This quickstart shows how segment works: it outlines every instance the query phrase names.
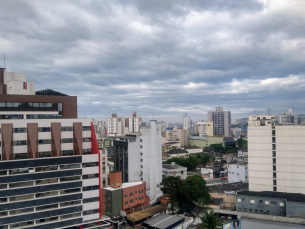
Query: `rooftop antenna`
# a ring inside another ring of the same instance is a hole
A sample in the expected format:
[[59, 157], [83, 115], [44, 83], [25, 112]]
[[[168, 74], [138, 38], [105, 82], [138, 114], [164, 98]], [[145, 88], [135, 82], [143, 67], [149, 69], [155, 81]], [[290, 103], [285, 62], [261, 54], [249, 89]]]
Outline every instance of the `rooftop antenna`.
[[6, 63], [5, 52], [4, 55], [4, 67], [6, 70]]

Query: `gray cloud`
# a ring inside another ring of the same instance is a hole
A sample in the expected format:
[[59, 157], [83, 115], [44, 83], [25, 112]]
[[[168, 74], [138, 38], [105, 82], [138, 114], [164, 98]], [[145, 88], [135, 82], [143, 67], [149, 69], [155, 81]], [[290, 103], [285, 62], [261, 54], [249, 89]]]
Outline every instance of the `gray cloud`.
[[200, 1], [164, 0], [148, 1], [137, 0], [89, 1], [10, 1], [0, 0], [0, 20], [2, 27], [0, 35], [0, 52], [6, 53], [8, 71], [25, 72], [31, 81], [35, 81], [37, 89], [49, 88], [78, 97], [80, 117], [105, 118], [114, 112], [120, 115], [129, 115], [134, 110], [147, 119], [153, 114], [161, 120], [180, 121], [182, 114], [186, 112], [195, 119], [206, 118], [206, 112], [219, 105], [233, 112], [233, 117], [245, 116], [253, 110], [265, 110], [269, 107], [276, 110], [286, 110], [289, 106], [301, 113], [305, 113], [304, 103], [305, 75], [305, 31], [304, 27], [305, 17], [302, 11], [305, 5], [302, 1], [290, 0], [267, 1], [249, 0], [220, 1], [216, 0]]

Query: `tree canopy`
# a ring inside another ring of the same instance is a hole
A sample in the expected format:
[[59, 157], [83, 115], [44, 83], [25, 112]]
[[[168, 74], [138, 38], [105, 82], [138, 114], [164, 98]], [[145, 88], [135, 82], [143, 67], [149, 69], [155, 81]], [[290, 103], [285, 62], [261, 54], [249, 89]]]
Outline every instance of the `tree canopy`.
[[225, 151], [225, 150], [222, 144], [212, 144], [209, 146], [213, 147], [215, 152], [220, 153], [224, 153]]
[[166, 161], [165, 164], [171, 164], [171, 162], [175, 162], [177, 164], [181, 166], [187, 167], [188, 172], [189, 171], [193, 171], [197, 168], [200, 163], [200, 159], [196, 156], [190, 155], [185, 155], [187, 156], [174, 157]]
[[170, 197], [170, 202], [171, 204], [169, 208], [170, 212], [171, 211], [173, 215], [177, 205], [178, 198], [180, 195], [181, 189], [183, 186], [183, 180], [180, 179], [180, 177], [169, 176], [163, 178], [161, 183], [158, 185], [163, 193], [168, 195], [169, 199]]
[[213, 210], [209, 210], [211, 211], [205, 211], [200, 218], [202, 222], [203, 223], [198, 224], [198, 226], [209, 229], [214, 229], [218, 226], [222, 226], [223, 224], [223, 223], [222, 219], [219, 218], [219, 214], [215, 214]]
[[199, 175], [194, 175], [186, 178], [183, 183], [184, 183], [180, 193], [180, 197], [178, 199], [178, 204], [180, 209], [184, 209], [190, 212], [197, 206], [202, 206], [206, 205], [210, 202], [211, 198], [209, 192], [209, 190], [204, 179]]
[[202, 207], [210, 202], [211, 199], [208, 188], [205, 181], [201, 176], [197, 175], [187, 177], [185, 180], [181, 180], [180, 177], [174, 177], [172, 176], [164, 177], [161, 183], [158, 185], [163, 192], [169, 196], [171, 205], [169, 210], [173, 213], [178, 205], [180, 209], [184, 209], [191, 212], [197, 207]]
[[239, 150], [247, 149], [248, 145], [247, 140], [244, 140], [242, 134], [238, 140], [237, 138], [236, 144]]

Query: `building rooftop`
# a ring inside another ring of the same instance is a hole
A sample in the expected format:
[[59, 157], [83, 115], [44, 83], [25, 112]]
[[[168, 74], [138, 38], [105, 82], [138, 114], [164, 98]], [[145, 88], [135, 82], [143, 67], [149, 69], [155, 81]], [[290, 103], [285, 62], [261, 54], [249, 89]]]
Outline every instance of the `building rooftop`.
[[172, 215], [171, 215], [162, 214], [155, 217], [144, 222], [143, 222], [142, 226], [145, 226], [149, 228], [164, 229], [170, 229], [175, 227], [181, 224], [185, 221], [185, 218], [183, 217]]
[[207, 137], [193, 136], [189, 136], [189, 140], [201, 140], [206, 141]]
[[184, 149], [173, 149], [167, 152], [169, 154], [187, 154], [188, 152]]
[[209, 192], [212, 193], [217, 193], [215, 192], [222, 193], [230, 193], [235, 194], [236, 192], [237, 191], [248, 190], [249, 184], [247, 183], [237, 182], [239, 183], [230, 183], [213, 186], [210, 186], [209, 188]]
[[137, 222], [144, 219], [152, 216], [159, 213], [165, 212], [167, 209], [167, 207], [160, 205], [155, 205], [155, 206], [148, 208], [145, 209], [131, 214], [127, 215], [128, 220], [132, 221], [133, 222]]
[[118, 188], [116, 188], [116, 189], [109, 186], [110, 187], [106, 187], [103, 189], [107, 190], [110, 190], [111, 191], [119, 189], [124, 188], [132, 187], [138, 185], [143, 184], [143, 181], [140, 181], [136, 182], [132, 182], [122, 183], [122, 186]]
[[286, 199], [287, 201], [298, 202], [305, 202], [305, 195], [300, 193], [288, 193], [282, 192], [264, 191], [260, 192], [248, 191], [241, 191], [237, 194], [240, 195], [252, 196], [263, 197], [273, 198]]
[[184, 147], [184, 149], [203, 149], [201, 147], [193, 146], [188, 146]]
[[51, 96], [69, 96], [60, 92], [55, 91], [51, 89], [43, 89], [45, 90], [40, 90], [35, 92], [36, 95], [40, 95]]
[[221, 205], [219, 204], [223, 203], [223, 198], [212, 198], [209, 204], [210, 205]]
[[180, 166], [176, 164], [172, 165], [173, 164], [162, 164], [162, 168], [169, 169], [179, 169], [177, 168], [182, 169], [184, 168], [187, 169], [186, 167]]

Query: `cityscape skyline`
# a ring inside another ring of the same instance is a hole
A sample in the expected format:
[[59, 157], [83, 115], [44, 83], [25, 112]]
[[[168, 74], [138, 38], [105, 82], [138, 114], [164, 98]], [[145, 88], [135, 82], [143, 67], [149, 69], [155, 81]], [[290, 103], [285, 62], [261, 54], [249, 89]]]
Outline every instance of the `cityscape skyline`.
[[[187, 1], [155, 1], [144, 4], [140, 1], [121, 1], [117, 0], [103, 3], [88, 1], [79, 1], [55, 3], [44, 1], [35, 2], [29, 1], [1, 1], [0, 20], [3, 27], [0, 37], [1, 55], [5, 53], [7, 71], [26, 73], [29, 81], [35, 81], [38, 90], [50, 88], [72, 96], [78, 95], [79, 117], [106, 118], [113, 112], [125, 116], [136, 110], [145, 122], [154, 117], [160, 120], [177, 122], [185, 112], [195, 119], [205, 118], [207, 113], [219, 105], [232, 112], [232, 118], [246, 117], [254, 110], [265, 111], [269, 108], [280, 113], [291, 107], [297, 113], [305, 113], [304, 98], [305, 81], [304, 48], [304, 2], [283, 0], [276, 1], [254, 0], [244, 2], [237, 0], [221, 4], [216, 1], [197, 1], [191, 3]], [[5, 64], [1, 62], [0, 67]]]

